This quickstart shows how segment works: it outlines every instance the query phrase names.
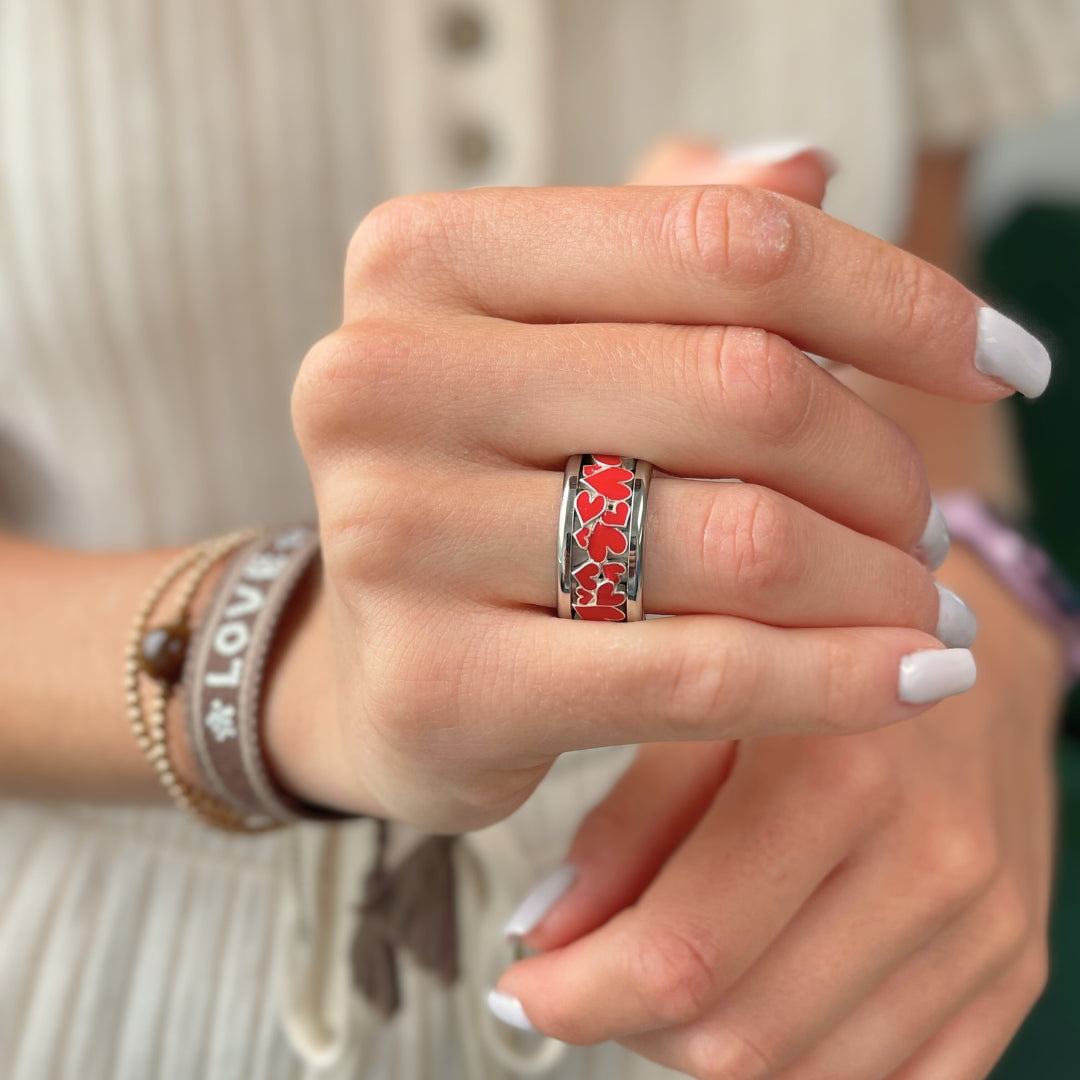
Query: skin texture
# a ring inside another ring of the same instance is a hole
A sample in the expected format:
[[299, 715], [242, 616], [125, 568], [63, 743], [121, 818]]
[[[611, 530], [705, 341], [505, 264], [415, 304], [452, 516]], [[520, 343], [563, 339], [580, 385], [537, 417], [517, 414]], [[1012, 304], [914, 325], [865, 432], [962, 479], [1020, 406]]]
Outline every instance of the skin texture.
[[[567, 855], [580, 872], [575, 885], [526, 939], [546, 955], [515, 965], [497, 985], [523, 1002], [527, 1016], [542, 1030], [578, 1042], [615, 1037], [647, 1056], [699, 1078], [810, 1080], [976, 1080], [987, 1075], [1042, 989], [1046, 975], [1047, 914], [1052, 871], [1053, 791], [1052, 749], [1062, 670], [1060, 647], [1045, 627], [1026, 614], [972, 555], [959, 548], [939, 576], [970, 600], [980, 618], [979, 682], [971, 693], [947, 701], [907, 724], [848, 738], [765, 739], [687, 747], [646, 745], [616, 788], [584, 822]], [[876, 404], [913, 427], [937, 487], [962, 481], [1002, 505], [1016, 505], [1015, 468], [1003, 416], [875, 382], [859, 373], [842, 373], [844, 380], [871, 391]], [[950, 158], [928, 171], [938, 203], [958, 195], [960, 162]], [[935, 237], [937, 258], [954, 262], [957, 252], [939, 244], [954, 233], [916, 219], [911, 238]]]

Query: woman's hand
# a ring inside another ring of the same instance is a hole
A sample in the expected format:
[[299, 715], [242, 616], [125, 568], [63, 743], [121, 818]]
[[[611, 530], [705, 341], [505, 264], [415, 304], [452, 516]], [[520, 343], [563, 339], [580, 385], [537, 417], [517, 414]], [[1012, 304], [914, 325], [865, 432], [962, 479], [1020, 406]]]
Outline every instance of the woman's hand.
[[[309, 799], [453, 832], [493, 822], [520, 805], [562, 750], [623, 743], [863, 730], [913, 716], [925, 707], [899, 700], [901, 659], [932, 666], [942, 603], [930, 573], [914, 556], [943, 553], [921, 460], [904, 434], [804, 356], [802, 347], [933, 392], [977, 402], [1003, 398], [1012, 383], [1040, 390], [1047, 360], [1034, 339], [992, 340], [994, 321], [973, 295], [945, 274], [790, 197], [745, 186], [530, 190], [491, 189], [399, 198], [373, 211], [354, 236], [346, 269], [345, 325], [309, 353], [295, 386], [294, 421], [318, 500], [326, 573], [270, 703], [267, 737], [275, 766], [285, 784]], [[684, 617], [613, 627], [553, 618], [555, 534], [563, 464], [580, 450], [643, 457], [669, 474], [653, 482], [647, 526], [646, 607]], [[707, 484], [675, 477], [741, 477], [745, 484]]]
[[[1061, 652], [1047, 630], [1029, 618], [972, 557], [959, 551], [950, 564], [954, 582], [977, 602], [981, 625], [978, 686], [907, 724], [848, 738], [786, 738], [702, 747], [646, 746], [612, 793], [584, 823], [569, 854], [578, 881], [525, 940], [549, 953], [514, 965], [499, 983], [539, 1030], [578, 1044], [616, 1038], [647, 1056], [702, 1080], [884, 1080], [973, 1080], [986, 1076], [1042, 988], [1046, 969], [1046, 933], [1052, 845], [1052, 737], [1061, 677]], [[521, 932], [538, 918], [533, 902], [513, 922]]]

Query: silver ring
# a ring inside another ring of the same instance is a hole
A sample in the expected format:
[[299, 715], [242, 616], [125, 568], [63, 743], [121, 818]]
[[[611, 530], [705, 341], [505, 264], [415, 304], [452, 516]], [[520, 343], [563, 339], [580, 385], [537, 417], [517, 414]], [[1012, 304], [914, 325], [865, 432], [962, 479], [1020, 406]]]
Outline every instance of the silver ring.
[[565, 469], [560, 514], [557, 613], [562, 618], [617, 622], [642, 620], [644, 613], [642, 598], [642, 559], [647, 496], [654, 466], [640, 459], [607, 455], [586, 454], [571, 456]]

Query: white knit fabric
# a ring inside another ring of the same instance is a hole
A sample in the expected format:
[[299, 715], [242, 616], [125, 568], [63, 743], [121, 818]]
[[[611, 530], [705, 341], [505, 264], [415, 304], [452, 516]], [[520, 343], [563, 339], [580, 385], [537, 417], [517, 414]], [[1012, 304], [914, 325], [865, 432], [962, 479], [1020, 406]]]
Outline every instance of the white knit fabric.
[[[829, 195], [832, 210], [883, 235], [895, 234], [903, 211], [913, 138], [954, 142], [1074, 91], [1078, 75], [1075, 3], [1032, 0], [476, 0], [488, 37], [477, 57], [453, 57], [437, 43], [447, 0], [0, 0], [0, 522], [29, 536], [93, 548], [184, 542], [250, 523], [293, 519], [312, 513], [308, 479], [289, 430], [289, 388], [304, 351], [339, 320], [342, 259], [351, 229], [373, 203], [400, 190], [486, 183], [617, 182], [655, 136], [682, 130], [727, 141], [808, 134], [834, 149], [845, 165]], [[405, 1011], [392, 1025], [377, 1024], [348, 988], [347, 947], [372, 838], [365, 822], [254, 839], [213, 835], [172, 812], [0, 803], [0, 1080], [272, 1080], [314, 1076], [398, 1080], [485, 1080], [544, 1072], [568, 1080], [648, 1080], [670, 1074], [613, 1046], [579, 1051], [515, 1035], [487, 1015], [482, 994], [510, 958], [497, 930], [523, 891], [560, 860], [576, 824], [625, 766], [630, 750], [568, 755], [510, 821], [466, 838], [459, 850], [464, 977], [451, 994], [408, 967]], [[451, 133], [460, 120], [483, 122], [492, 134], [491, 160], [470, 171], [453, 158]]]

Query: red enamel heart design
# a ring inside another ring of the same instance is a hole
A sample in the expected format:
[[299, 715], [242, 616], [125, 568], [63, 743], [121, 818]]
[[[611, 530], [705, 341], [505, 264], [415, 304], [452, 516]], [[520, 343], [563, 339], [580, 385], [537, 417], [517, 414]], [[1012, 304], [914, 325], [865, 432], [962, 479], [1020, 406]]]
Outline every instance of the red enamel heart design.
[[617, 590], [614, 585], [606, 581], [601, 583], [596, 592], [596, 603], [600, 605], [619, 606], [625, 599], [625, 595]]
[[591, 534], [588, 538], [587, 549], [591, 558], [598, 563], [606, 562], [609, 554], [621, 555], [627, 550], [628, 544], [626, 536], [618, 529], [600, 522], [593, 526]]
[[619, 527], [625, 527], [629, 521], [630, 513], [630, 504], [627, 500], [615, 504], [611, 509], [606, 511], [601, 517], [601, 521], [606, 524]]
[[606, 563], [602, 568], [603, 574], [606, 579], [615, 583], [619, 583], [626, 569], [621, 564], [615, 563]]
[[595, 562], [589, 562], [584, 564], [573, 572], [572, 577], [584, 588], [590, 591], [595, 590], [597, 576], [601, 568]]
[[631, 491], [627, 483], [633, 479], [633, 473], [623, 468], [613, 467], [586, 466], [583, 471], [584, 481], [595, 491], [609, 499], [616, 502], [629, 499]]
[[586, 491], [579, 491], [575, 501], [575, 508], [582, 524], [586, 524], [596, 518], [604, 511], [606, 504], [605, 498], [600, 495], [592, 495]]
[[621, 456], [593, 454], [593, 457], [595, 462], [608, 466], [620, 466], [622, 462]]
[[582, 619], [590, 621], [624, 621], [622, 612], [616, 607], [593, 605], [582, 605], [575, 608], [577, 615]]

